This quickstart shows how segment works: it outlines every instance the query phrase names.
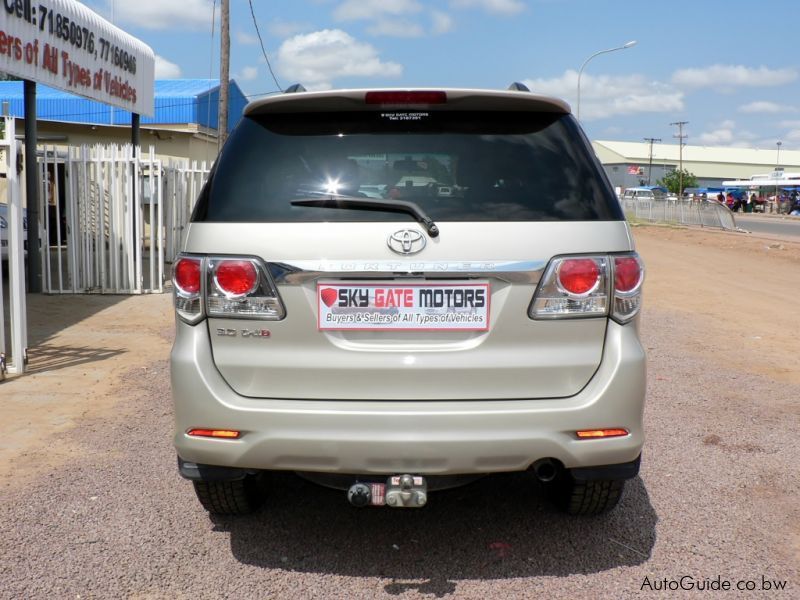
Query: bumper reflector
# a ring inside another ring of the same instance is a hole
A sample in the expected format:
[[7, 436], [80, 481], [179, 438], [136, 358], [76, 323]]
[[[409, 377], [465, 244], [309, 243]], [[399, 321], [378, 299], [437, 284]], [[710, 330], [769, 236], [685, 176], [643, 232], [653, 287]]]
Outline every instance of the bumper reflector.
[[237, 439], [241, 435], [239, 431], [232, 430], [202, 429], [197, 428], [195, 429], [191, 429], [187, 431], [187, 435], [195, 437], [204, 437], [228, 439]]
[[591, 439], [615, 437], [619, 437], [629, 435], [628, 429], [620, 428], [612, 428], [609, 429], [581, 430], [576, 432], [577, 437], [581, 439]]

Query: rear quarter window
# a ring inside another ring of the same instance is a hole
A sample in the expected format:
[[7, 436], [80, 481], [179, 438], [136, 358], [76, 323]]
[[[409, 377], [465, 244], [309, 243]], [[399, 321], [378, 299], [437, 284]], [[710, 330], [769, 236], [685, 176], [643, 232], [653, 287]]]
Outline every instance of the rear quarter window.
[[344, 196], [410, 200], [420, 205], [435, 221], [549, 221], [623, 220], [620, 206], [589, 146], [571, 116], [557, 113], [427, 111], [375, 111], [332, 113], [274, 114], [245, 117], [230, 137], [198, 201], [193, 221], [234, 222], [405, 221], [413, 218], [406, 214], [369, 210], [349, 210], [291, 205], [292, 200]]

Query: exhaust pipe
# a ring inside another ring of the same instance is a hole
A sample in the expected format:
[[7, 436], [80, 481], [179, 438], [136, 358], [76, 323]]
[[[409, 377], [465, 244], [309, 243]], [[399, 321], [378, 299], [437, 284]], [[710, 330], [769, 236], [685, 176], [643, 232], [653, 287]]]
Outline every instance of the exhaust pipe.
[[532, 468], [536, 476], [540, 482], [545, 483], [553, 481], [559, 473], [559, 465], [552, 459], [546, 457], [535, 462]]

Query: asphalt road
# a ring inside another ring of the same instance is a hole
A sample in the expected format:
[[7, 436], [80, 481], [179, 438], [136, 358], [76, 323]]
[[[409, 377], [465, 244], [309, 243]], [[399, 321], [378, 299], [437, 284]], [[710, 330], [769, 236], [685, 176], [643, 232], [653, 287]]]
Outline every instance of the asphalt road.
[[784, 218], [768, 216], [741, 215], [737, 213], [735, 219], [737, 226], [754, 233], [763, 234], [773, 237], [785, 237], [793, 239], [800, 239], [800, 218], [795, 217], [791, 218]]

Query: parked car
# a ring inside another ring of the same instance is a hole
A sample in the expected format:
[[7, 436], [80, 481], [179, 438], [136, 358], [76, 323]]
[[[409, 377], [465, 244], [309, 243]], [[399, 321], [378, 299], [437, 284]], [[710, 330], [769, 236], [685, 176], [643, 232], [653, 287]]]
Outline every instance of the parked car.
[[641, 186], [628, 188], [623, 193], [622, 199], [625, 200], [641, 199], [650, 200], [663, 200], [667, 198], [668, 191], [666, 188], [659, 186]]
[[[522, 91], [445, 90], [347, 90], [289, 93], [252, 102], [228, 140], [198, 200], [173, 277], [177, 326], [170, 367], [180, 474], [193, 482], [199, 501], [210, 513], [241, 514], [258, 508], [272, 471], [296, 471], [315, 481], [340, 486], [353, 506], [421, 507], [435, 487], [489, 473], [529, 471], [569, 514], [596, 514], [616, 506], [627, 480], [637, 475], [644, 435], [645, 357], [637, 327], [644, 270], [620, 205], [579, 125], [563, 101]], [[394, 185], [406, 175], [403, 198], [364, 197], [358, 180]], [[423, 167], [450, 184], [448, 194], [433, 194], [415, 179]]]

